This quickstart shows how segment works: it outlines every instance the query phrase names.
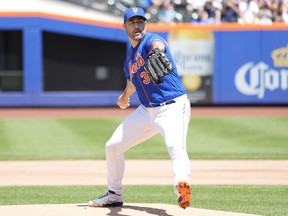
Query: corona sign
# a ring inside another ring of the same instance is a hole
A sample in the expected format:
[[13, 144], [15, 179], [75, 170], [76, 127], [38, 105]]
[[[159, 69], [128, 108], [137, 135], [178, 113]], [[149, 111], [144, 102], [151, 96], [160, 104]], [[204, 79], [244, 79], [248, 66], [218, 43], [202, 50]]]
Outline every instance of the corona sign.
[[265, 98], [265, 91], [274, 91], [280, 89], [283, 91], [287, 91], [288, 87], [288, 69], [282, 69], [278, 71], [274, 69], [269, 68], [269, 65], [265, 64], [264, 62], [260, 62], [256, 64], [250, 62], [245, 64], [236, 72], [235, 79], [235, 86], [239, 92], [245, 95], [252, 96], [256, 96], [260, 99]]

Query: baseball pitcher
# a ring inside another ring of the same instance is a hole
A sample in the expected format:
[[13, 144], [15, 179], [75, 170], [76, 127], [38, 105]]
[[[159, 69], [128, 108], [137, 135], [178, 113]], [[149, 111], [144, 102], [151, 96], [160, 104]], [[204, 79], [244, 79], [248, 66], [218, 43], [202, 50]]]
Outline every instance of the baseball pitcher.
[[124, 17], [123, 27], [127, 34], [131, 45], [127, 53], [126, 60], [124, 64], [124, 72], [127, 79], [127, 85], [123, 92], [118, 99], [117, 104], [122, 110], [130, 106], [129, 98], [136, 92], [141, 103], [134, 112], [127, 117], [117, 128], [106, 144], [106, 159], [108, 175], [107, 179], [108, 187], [106, 194], [88, 203], [90, 207], [113, 206], [123, 206], [123, 200], [122, 193], [123, 191], [123, 186], [122, 182], [125, 166], [124, 154], [127, 150], [159, 133], [161, 134], [164, 140], [167, 150], [172, 161], [172, 168], [174, 179], [174, 190], [178, 199], [178, 205], [182, 208], [186, 208], [190, 205], [191, 199], [191, 188], [189, 183], [190, 175], [190, 162], [186, 148], [186, 138], [190, 116], [190, 103], [173, 59], [166, 41], [160, 35], [146, 32], [146, 19], [143, 9], [137, 7], [127, 8]]

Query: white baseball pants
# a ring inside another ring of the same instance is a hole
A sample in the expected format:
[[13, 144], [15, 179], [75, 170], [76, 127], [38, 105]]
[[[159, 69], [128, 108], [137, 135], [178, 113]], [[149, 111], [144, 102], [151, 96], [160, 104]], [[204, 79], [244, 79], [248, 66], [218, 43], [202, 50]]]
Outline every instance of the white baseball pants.
[[174, 99], [177, 103], [151, 108], [147, 108], [141, 105], [120, 124], [106, 144], [106, 159], [108, 175], [108, 189], [120, 194], [122, 193], [123, 187], [122, 181], [125, 168], [124, 152], [132, 147], [150, 138], [158, 133], [160, 133], [164, 139], [165, 144], [172, 161], [172, 167], [174, 179], [174, 186], [181, 180], [189, 181], [190, 177], [190, 162], [186, 148], [186, 137], [188, 129], [188, 125], [190, 120], [190, 103], [186, 94]]

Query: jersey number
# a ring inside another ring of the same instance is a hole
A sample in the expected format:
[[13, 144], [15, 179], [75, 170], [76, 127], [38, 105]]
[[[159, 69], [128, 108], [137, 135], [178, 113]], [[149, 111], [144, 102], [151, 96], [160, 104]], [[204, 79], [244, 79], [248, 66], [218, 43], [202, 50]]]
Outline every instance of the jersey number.
[[144, 78], [143, 83], [145, 84], [149, 84], [150, 82], [150, 78], [146, 72], [144, 70], [140, 75], [141, 78]]

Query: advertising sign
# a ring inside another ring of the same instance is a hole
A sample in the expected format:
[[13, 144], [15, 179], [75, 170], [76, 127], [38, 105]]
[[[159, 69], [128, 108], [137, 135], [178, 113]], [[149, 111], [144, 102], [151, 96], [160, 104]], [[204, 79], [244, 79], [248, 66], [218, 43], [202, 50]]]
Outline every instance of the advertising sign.
[[288, 103], [288, 34], [283, 32], [278, 33], [273, 32], [273, 37], [270, 36], [271, 32], [256, 32], [247, 32], [243, 33], [239, 32], [232, 32], [221, 36], [221, 48], [217, 54], [218, 55], [218, 60], [215, 64], [218, 78], [214, 81], [215, 85], [215, 103], [244, 103], [248, 104], [269, 103]]
[[210, 30], [200, 30], [191, 29], [187, 30], [170, 31], [167, 41], [169, 45], [180, 75], [186, 88], [188, 92], [188, 97], [191, 103], [206, 104], [211, 104], [213, 92], [212, 93], [213, 81], [213, 65], [214, 45], [214, 41], [213, 32]]

